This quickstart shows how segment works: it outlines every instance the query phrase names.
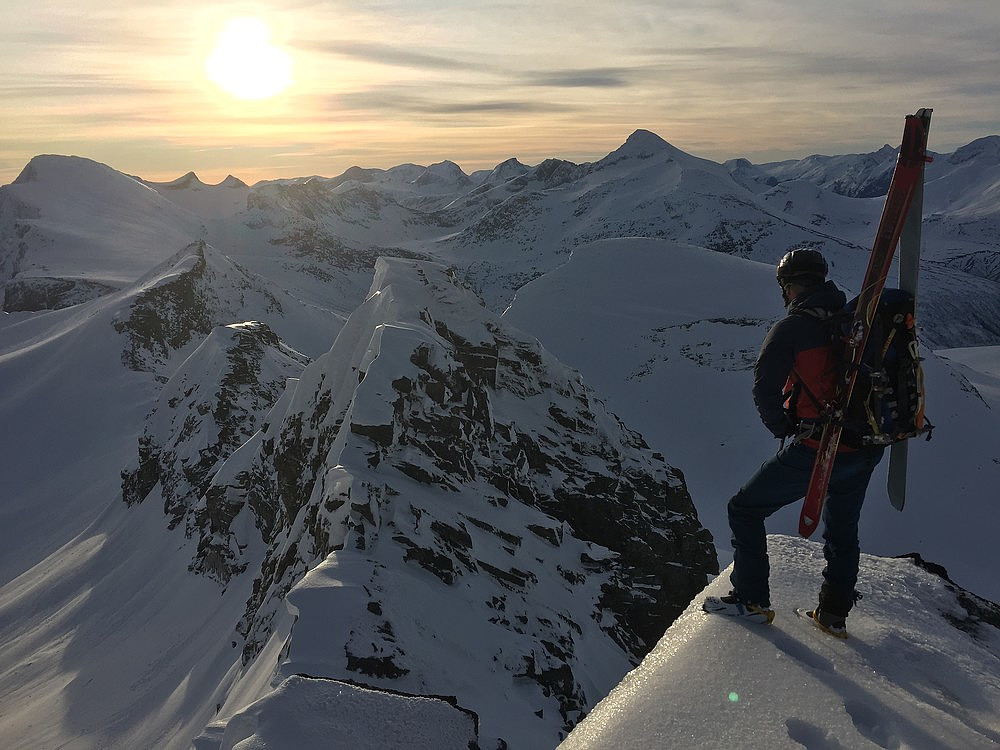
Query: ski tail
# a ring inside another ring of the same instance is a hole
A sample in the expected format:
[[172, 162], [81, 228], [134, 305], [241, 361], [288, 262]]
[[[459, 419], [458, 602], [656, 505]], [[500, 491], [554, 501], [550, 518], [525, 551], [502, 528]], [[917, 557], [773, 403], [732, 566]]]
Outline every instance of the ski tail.
[[893, 444], [890, 448], [889, 468], [887, 482], [887, 492], [892, 505], [897, 511], [902, 511], [905, 505], [906, 497], [906, 480], [908, 461], [908, 441], [904, 440]]
[[[923, 173], [921, 165], [921, 173], [916, 185], [899, 241], [899, 287], [914, 296], [914, 313], [916, 310], [916, 303], [921, 245], [921, 230], [923, 199]], [[890, 449], [887, 491], [892, 506], [901, 512], [904, 508], [906, 500], [906, 478], [908, 462], [908, 441], [901, 441], [892, 445]], [[920, 120], [923, 131], [924, 145], [929, 131], [932, 109], [921, 109], [914, 116]], [[922, 423], [922, 404], [920, 422]]]

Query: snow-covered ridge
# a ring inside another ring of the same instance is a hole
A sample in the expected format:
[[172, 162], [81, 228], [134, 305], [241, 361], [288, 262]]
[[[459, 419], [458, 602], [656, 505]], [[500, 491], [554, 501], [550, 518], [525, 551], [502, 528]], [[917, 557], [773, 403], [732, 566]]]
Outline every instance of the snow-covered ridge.
[[216, 187], [231, 188], [248, 188], [247, 184], [241, 180], [230, 174], [223, 180], [215, 185], [204, 183], [195, 172], [191, 171], [173, 181], [159, 182], [144, 180], [144, 183], [157, 190], [199, 190]]
[[374, 690], [338, 680], [325, 680], [296, 675], [287, 679], [274, 691], [248, 707], [224, 724], [214, 725], [193, 743], [194, 750], [232, 750], [249, 745], [260, 750], [279, 750], [284, 747], [299, 750], [325, 750], [334, 741], [353, 750], [382, 750], [405, 747], [409, 750], [466, 750], [477, 746], [478, 722], [476, 715], [455, 705], [453, 697], [410, 696], [386, 690]]
[[[773, 626], [743, 624], [699, 611], [704, 595], [699, 595], [652, 652], [560, 745], [560, 750], [675, 747], [698, 748], [741, 747], [880, 748], [991, 748], [1000, 742], [1000, 608], [954, 586], [938, 569], [926, 570], [909, 559], [886, 559], [863, 555], [861, 587], [865, 596], [848, 621], [851, 637], [845, 641], [833, 639], [793, 614], [794, 607], [814, 607], [822, 556], [819, 544], [771, 535], [772, 589], [778, 615]], [[705, 590], [705, 595], [725, 593], [727, 582], [724, 575]]]
[[237, 508], [230, 510], [223, 493], [208, 493], [211, 480], [227, 458], [256, 434], [258, 423], [285, 389], [287, 379], [299, 376], [309, 359], [283, 344], [269, 327], [257, 321], [215, 328], [166, 383], [138, 441], [138, 460], [122, 473], [122, 499], [129, 504], [141, 503], [155, 490], [170, 528], [183, 527], [186, 536], [199, 538], [199, 546], [190, 568], [227, 584], [233, 574], [244, 570], [232, 562], [242, 556], [239, 539], [230, 531]]
[[[204, 495], [225, 497], [229, 518], [252, 512], [253, 522], [269, 548], [261, 561], [252, 558], [254, 546], [236, 528], [214, 527], [216, 536], [232, 536], [230, 571], [260, 568], [240, 631], [245, 636], [244, 661], [251, 672], [269, 658], [268, 642], [284, 631], [288, 605], [296, 617], [278, 676], [298, 674], [351, 679], [413, 693], [451, 694], [480, 717], [482, 737], [503, 738], [515, 747], [550, 747], [625, 670], [645, 653], [716, 566], [709, 537], [700, 527], [680, 476], [613, 416], [578, 378], [528, 338], [503, 323], [439, 266], [412, 260], [380, 259], [369, 298], [347, 322], [332, 350], [304, 370], [291, 393], [265, 418], [260, 435], [231, 457]], [[513, 691], [518, 699], [499, 703], [497, 695]]]
[[250, 189], [247, 184], [233, 175], [229, 175], [217, 185], [205, 184], [201, 179], [192, 171], [175, 180], [166, 182], [139, 180], [144, 184], [151, 188], [168, 200], [184, 208], [203, 219], [222, 219], [231, 217], [245, 209]]
[[897, 155], [897, 149], [888, 145], [872, 153], [837, 156], [812, 155], [802, 160], [763, 165], [759, 167], [779, 181], [804, 180], [822, 187], [828, 187], [838, 194], [856, 198], [868, 198], [886, 195]]

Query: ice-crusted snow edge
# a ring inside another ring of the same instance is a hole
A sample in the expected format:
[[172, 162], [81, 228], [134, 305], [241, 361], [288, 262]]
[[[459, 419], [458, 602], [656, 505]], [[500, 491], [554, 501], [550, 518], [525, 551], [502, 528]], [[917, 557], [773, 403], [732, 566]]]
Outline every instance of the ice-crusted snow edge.
[[851, 636], [845, 642], [829, 637], [793, 613], [794, 607], [813, 607], [823, 565], [821, 545], [791, 537], [770, 535], [772, 602], [778, 614], [773, 626], [753, 625], [701, 612], [704, 595], [724, 595], [729, 589], [728, 569], [694, 600], [645, 660], [573, 730], [559, 750], [587, 750], [600, 748], [727, 747], [908, 747], [995, 748], [1000, 736], [1000, 631], [968, 610], [968, 596], [944, 578], [914, 564], [911, 559], [862, 556], [859, 589], [865, 596], [847, 622]]
[[476, 746], [476, 717], [445, 697], [415, 696], [363, 687], [338, 680], [318, 679], [303, 675], [295, 675], [284, 681], [276, 690], [245, 709], [224, 724], [212, 725], [194, 744], [194, 750], [236, 750], [241, 747], [259, 750], [281, 750], [285, 748], [300, 750], [329, 750], [336, 748], [355, 750], [385, 750], [389, 748], [407, 748], [411, 750], [466, 750]]

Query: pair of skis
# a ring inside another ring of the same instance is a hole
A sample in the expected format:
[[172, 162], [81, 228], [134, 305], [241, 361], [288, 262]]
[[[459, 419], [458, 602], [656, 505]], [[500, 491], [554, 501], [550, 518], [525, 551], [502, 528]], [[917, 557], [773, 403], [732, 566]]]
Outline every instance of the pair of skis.
[[[896, 247], [900, 243], [900, 287], [915, 296], [918, 274], [924, 166], [927, 161], [926, 147], [932, 109], [920, 109], [917, 113], [906, 117], [901, 146], [859, 296], [847, 344], [847, 352], [851, 361], [846, 381], [834, 407], [831, 419], [825, 424], [800, 517], [799, 534], [808, 538], [818, 526], [838, 449], [842, 430], [840, 419], [845, 412], [855, 386], [858, 371], [878, 303], [887, 278]], [[901, 511], [905, 500], [905, 489], [907, 454], [906, 440], [891, 446], [888, 491], [892, 505]]]

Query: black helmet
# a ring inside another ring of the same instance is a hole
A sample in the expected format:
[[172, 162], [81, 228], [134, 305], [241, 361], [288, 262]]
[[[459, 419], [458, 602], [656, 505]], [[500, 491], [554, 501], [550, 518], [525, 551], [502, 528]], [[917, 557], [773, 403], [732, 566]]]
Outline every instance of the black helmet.
[[805, 286], [821, 283], [825, 280], [828, 270], [828, 265], [821, 253], [810, 248], [798, 248], [786, 253], [779, 262], [777, 268], [777, 279], [783, 285], [789, 282], [803, 283]]

